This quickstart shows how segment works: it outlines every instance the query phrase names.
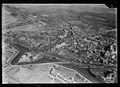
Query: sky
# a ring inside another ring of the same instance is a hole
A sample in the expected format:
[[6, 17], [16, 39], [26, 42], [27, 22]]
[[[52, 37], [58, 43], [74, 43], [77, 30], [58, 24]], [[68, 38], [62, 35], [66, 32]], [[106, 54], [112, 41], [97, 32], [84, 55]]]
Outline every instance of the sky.
[[75, 6], [76, 5], [81, 6], [94, 7], [106, 7], [104, 8], [108, 7], [104, 4], [2, 4], [5, 5], [9, 5], [17, 7], [28, 7], [37, 6], [50, 5], [48, 6], [53, 5], [51, 6], [55, 5], [59, 6], [57, 5], [61, 6], [59, 5], [64, 6], [62, 5], [67, 6], [74, 5]]

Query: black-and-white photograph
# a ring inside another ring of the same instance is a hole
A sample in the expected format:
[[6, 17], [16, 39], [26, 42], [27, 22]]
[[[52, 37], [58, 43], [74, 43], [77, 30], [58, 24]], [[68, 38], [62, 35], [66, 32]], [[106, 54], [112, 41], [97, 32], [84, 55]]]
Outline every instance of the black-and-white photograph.
[[71, 83], [76, 84], [82, 84], [103, 83], [117, 83], [117, 24], [117, 8], [110, 8], [103, 4], [2, 4], [2, 83], [5, 84], [63, 84], [67, 84]]

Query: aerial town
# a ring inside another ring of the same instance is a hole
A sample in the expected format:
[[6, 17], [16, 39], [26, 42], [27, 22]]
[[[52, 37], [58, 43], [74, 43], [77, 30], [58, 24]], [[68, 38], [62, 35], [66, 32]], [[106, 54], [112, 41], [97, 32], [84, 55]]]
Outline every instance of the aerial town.
[[2, 7], [2, 84], [40, 84], [44, 83], [57, 84], [55, 83], [63, 84], [67, 84], [72, 83], [76, 84], [106, 83], [117, 83], [117, 15], [116, 8], [109, 8], [103, 4], [84, 4], [27, 4], [3, 4]]

